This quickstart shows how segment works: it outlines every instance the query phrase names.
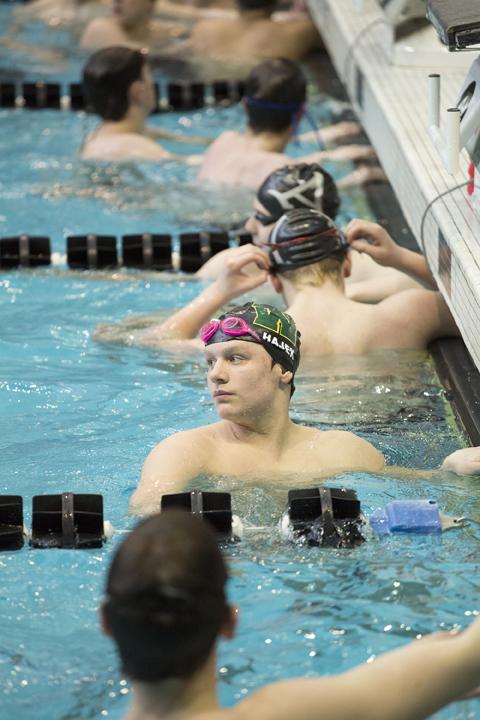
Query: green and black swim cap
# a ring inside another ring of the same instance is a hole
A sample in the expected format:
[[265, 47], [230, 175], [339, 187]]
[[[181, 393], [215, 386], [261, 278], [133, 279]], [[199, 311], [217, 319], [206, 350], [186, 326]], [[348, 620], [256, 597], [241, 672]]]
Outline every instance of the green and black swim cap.
[[333, 221], [325, 214], [313, 209], [304, 208], [291, 210], [284, 214], [275, 224], [270, 234], [268, 242], [264, 246], [270, 257], [272, 270], [282, 272], [293, 270], [315, 263], [330, 257], [344, 258], [350, 248], [343, 234]]
[[[255, 342], [262, 345], [276, 363], [295, 374], [300, 360], [300, 334], [292, 317], [272, 305], [249, 302], [241, 306], [237, 306], [201, 328], [200, 335], [206, 346], [216, 343], [237, 340]], [[245, 323], [244, 331], [235, 326], [234, 319], [239, 319]]]

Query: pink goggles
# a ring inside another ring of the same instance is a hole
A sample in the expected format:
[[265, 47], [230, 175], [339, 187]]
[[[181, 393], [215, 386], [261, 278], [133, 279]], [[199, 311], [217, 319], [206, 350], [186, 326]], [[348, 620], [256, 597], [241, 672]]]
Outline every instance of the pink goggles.
[[245, 335], [249, 335], [259, 342], [261, 341], [260, 336], [253, 330], [252, 330], [244, 319], [240, 317], [227, 317], [221, 320], [213, 319], [202, 326], [199, 333], [201, 339], [205, 344], [212, 338], [219, 329], [225, 334], [234, 337], [240, 337]]

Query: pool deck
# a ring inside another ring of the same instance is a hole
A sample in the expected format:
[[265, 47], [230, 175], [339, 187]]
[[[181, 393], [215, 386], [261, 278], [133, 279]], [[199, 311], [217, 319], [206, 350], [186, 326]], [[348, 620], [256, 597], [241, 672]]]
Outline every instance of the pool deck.
[[458, 173], [453, 176], [447, 172], [427, 132], [427, 75], [436, 72], [441, 74], [441, 110], [455, 105], [469, 67], [477, 53], [448, 53], [430, 26], [397, 43], [380, 7], [375, 0], [308, 0], [309, 7], [338, 74], [344, 84], [356, 112], [379, 157], [418, 244], [425, 253], [431, 269], [460, 329], [466, 345], [478, 370], [480, 370], [480, 337], [478, 331], [480, 312], [480, 213], [475, 211], [465, 186], [453, 191], [433, 204], [425, 217], [422, 239], [422, 221], [429, 203], [442, 193], [468, 180], [469, 157], [465, 151], [461, 153]]

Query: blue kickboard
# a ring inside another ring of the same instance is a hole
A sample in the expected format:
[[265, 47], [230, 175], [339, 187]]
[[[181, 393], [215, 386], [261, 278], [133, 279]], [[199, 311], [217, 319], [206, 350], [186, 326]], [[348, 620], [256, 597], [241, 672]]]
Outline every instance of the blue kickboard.
[[442, 529], [437, 502], [433, 500], [406, 500], [402, 501], [392, 501], [383, 508], [373, 512], [369, 519], [372, 528], [380, 537], [396, 533], [432, 534], [441, 533]]

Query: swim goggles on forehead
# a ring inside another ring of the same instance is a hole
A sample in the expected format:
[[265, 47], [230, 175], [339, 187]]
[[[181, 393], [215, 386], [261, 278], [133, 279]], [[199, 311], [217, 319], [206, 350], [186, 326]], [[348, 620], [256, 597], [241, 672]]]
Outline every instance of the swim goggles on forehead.
[[225, 334], [234, 337], [240, 337], [244, 335], [249, 335], [259, 342], [260, 342], [260, 336], [253, 330], [249, 326], [243, 318], [231, 316], [232, 317], [226, 317], [220, 320], [214, 318], [202, 326], [199, 333], [200, 339], [206, 344], [215, 334], [219, 329]]
[[307, 241], [315, 241], [326, 238], [337, 239], [337, 247], [332, 250], [333, 253], [336, 250], [349, 250], [350, 246], [341, 230], [337, 228], [328, 228], [330, 229], [310, 235], [302, 236], [275, 243], [260, 243], [264, 246], [271, 249], [289, 247], [299, 244], [303, 244]]

